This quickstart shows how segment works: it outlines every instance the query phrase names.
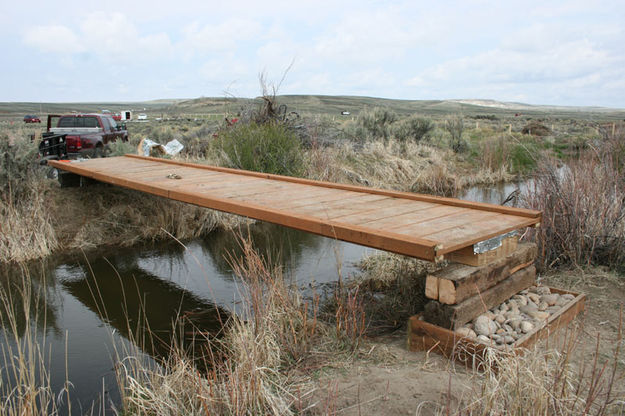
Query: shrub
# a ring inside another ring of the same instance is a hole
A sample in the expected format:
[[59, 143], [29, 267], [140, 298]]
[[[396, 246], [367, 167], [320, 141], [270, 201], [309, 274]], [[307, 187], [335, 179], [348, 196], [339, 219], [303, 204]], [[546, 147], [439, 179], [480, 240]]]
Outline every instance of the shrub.
[[523, 127], [522, 132], [524, 134], [538, 136], [542, 137], [551, 134], [551, 130], [543, 124], [534, 120], [529, 122], [526, 126]]
[[221, 130], [218, 137], [214, 142], [214, 146], [224, 159], [224, 163], [231, 167], [261, 172], [293, 176], [301, 176], [303, 169], [303, 157], [301, 143], [293, 132], [280, 123], [257, 124], [253, 123], [247, 124], [243, 123]]
[[358, 116], [356, 121], [357, 127], [357, 132], [361, 137], [363, 139], [377, 139], [382, 138], [386, 142], [391, 135], [391, 125], [398, 119], [397, 114], [390, 110], [380, 107], [376, 107], [371, 110], [363, 110]]
[[394, 125], [394, 135], [397, 140], [403, 143], [410, 140], [415, 142], [419, 142], [426, 138], [433, 129], [434, 125], [432, 121], [428, 119], [415, 116], [412, 116]]
[[135, 154], [137, 151], [137, 145], [134, 145], [129, 142], [125, 142], [118, 140], [109, 144], [109, 151], [108, 156], [122, 156], [126, 154]]
[[24, 138], [11, 139], [5, 134], [0, 137], [0, 190], [5, 199], [9, 196], [18, 197], [28, 191], [29, 186], [40, 176], [41, 170], [38, 164], [38, 147]]
[[460, 153], [465, 151], [468, 147], [466, 141], [462, 138], [462, 134], [464, 129], [464, 125], [462, 117], [458, 115], [454, 115], [456, 116], [448, 117], [445, 123], [445, 128], [450, 135], [450, 146], [452, 150], [456, 153]]

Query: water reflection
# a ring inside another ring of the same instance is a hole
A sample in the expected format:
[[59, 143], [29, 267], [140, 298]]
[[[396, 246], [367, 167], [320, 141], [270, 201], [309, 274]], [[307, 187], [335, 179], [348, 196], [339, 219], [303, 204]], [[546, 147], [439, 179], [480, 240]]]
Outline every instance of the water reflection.
[[30, 267], [11, 265], [0, 265], [0, 297], [3, 301], [0, 305], [0, 323], [3, 329], [12, 331], [11, 335], [21, 338], [29, 327], [34, 329], [41, 335], [45, 335], [41, 332], [50, 332], [57, 335], [61, 333], [61, 326], [58, 322], [59, 309], [62, 304], [62, 299], [57, 291], [56, 282], [47, 275], [46, 263], [34, 263]]
[[82, 265], [75, 267], [82, 271], [80, 278], [72, 278], [66, 275], [61, 284], [67, 292], [79, 301], [103, 321], [154, 358], [165, 359], [169, 357], [171, 343], [174, 339], [183, 348], [194, 348], [194, 342], [204, 341], [196, 336], [197, 330], [206, 335], [218, 334], [227, 318], [228, 314], [210, 302], [169, 281], [160, 278], [141, 269], [136, 262], [129, 262], [123, 257], [119, 263], [115, 257], [110, 261], [104, 258], [96, 259], [89, 263], [90, 268], [87, 272]]
[[241, 227], [233, 232], [216, 232], [204, 239], [202, 246], [203, 255], [210, 256], [215, 267], [227, 278], [231, 278], [232, 272], [229, 262], [230, 257], [236, 259], [241, 258], [242, 254], [241, 238], [250, 240], [261, 256], [273, 265], [280, 265], [284, 268], [293, 270], [297, 268], [302, 260], [302, 252], [305, 248], [316, 251], [323, 241], [313, 234], [262, 222], [250, 227]]

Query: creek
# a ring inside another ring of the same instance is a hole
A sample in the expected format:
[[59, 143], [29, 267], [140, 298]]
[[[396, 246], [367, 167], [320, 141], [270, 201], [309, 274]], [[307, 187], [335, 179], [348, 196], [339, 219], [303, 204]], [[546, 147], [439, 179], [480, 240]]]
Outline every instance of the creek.
[[[148, 362], [167, 357], [170, 339], [176, 334], [182, 334], [182, 343], [188, 328], [172, 328], [172, 323], [183, 314], [194, 327], [209, 333], [217, 333], [221, 327], [220, 321], [241, 304], [240, 292], [226, 256], [230, 254], [237, 258], [241, 252], [239, 239], [233, 232], [217, 231], [204, 238], [181, 244], [174, 242], [131, 248], [108, 249], [87, 255], [72, 255], [33, 264], [27, 276], [33, 287], [25, 300], [14, 284], [22, 279], [22, 272], [18, 270], [9, 271], [0, 276], [3, 291], [13, 293], [13, 299], [21, 299], [15, 305], [18, 337], [23, 338], [28, 330], [25, 320], [30, 319], [31, 331], [45, 338], [44, 348], [53, 391], [60, 392], [69, 378], [73, 414], [85, 414], [94, 406], [96, 415], [120, 402], [113, 366], [118, 357], [133, 355]], [[358, 272], [357, 263], [375, 250], [266, 223], [258, 223], [244, 230], [260, 254], [282, 266], [286, 277], [304, 291], [331, 286], [339, 277], [346, 278]], [[500, 203], [520, 185], [507, 184], [489, 188], [477, 187], [466, 190], [460, 197], [469, 200]], [[148, 325], [153, 337], [149, 342], [134, 342]], [[2, 379], [8, 380], [8, 368], [2, 370]], [[0, 329], [5, 336], [11, 332], [5, 327]], [[65, 403], [60, 407], [67, 413]]]

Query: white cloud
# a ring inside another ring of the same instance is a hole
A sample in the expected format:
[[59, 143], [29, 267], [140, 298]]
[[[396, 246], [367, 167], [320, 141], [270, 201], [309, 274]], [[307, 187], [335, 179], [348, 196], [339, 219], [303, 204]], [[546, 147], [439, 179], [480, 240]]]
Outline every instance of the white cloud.
[[85, 48], [79, 38], [72, 30], [65, 26], [61, 25], [45, 25], [26, 29], [23, 38], [24, 43], [37, 49], [43, 52], [72, 54], [84, 52]]
[[505, 42], [507, 47], [497, 48], [465, 57], [450, 60], [421, 71], [408, 82], [409, 86], [421, 87], [447, 83], [456, 86], [499, 84], [510, 86], [520, 86], [538, 84], [561, 85], [568, 89], [602, 80], [602, 74], [607, 70], [613, 69], [621, 65], [623, 59], [617, 57], [611, 51], [602, 49], [587, 39], [552, 43], [547, 39], [543, 42], [535, 42], [531, 39], [512, 48], [510, 40]]
[[24, 43], [47, 53], [63, 53], [65, 59], [81, 54], [87, 54], [109, 63], [123, 63], [128, 60], [155, 60], [171, 55], [172, 46], [167, 33], [149, 34], [142, 36], [134, 24], [124, 14], [117, 12], [110, 13], [100, 12], [94, 12], [84, 16], [75, 31], [65, 26], [39, 26], [28, 29], [23, 36]]
[[391, 8], [386, 8], [365, 12], [348, 13], [335, 25], [316, 40], [313, 50], [315, 56], [324, 60], [330, 60], [342, 64], [367, 64], [379, 62], [383, 60], [404, 58], [416, 49], [435, 42], [437, 35], [442, 29], [434, 21], [420, 20], [416, 21], [403, 15], [401, 9]]
[[242, 77], [246, 77], [249, 73], [250, 69], [248, 64], [241, 60], [237, 60], [233, 54], [229, 54], [228, 56], [222, 56], [217, 59], [212, 59], [205, 61], [199, 69], [198, 72], [204, 80], [212, 81], [227, 80], [234, 81]]
[[209, 23], [201, 24], [196, 21], [183, 28], [184, 39], [182, 40], [181, 44], [186, 50], [195, 52], [218, 51], [225, 51], [232, 50], [238, 46], [240, 42], [256, 38], [260, 35], [262, 26], [257, 22], [253, 20], [240, 18], [232, 18], [217, 24], [213, 24]]

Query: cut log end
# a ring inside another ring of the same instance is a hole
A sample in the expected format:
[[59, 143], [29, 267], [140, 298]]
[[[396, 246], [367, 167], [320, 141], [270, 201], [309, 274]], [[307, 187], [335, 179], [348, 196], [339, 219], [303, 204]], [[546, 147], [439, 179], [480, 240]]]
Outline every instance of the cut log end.
[[438, 280], [440, 280], [436, 277], [429, 274], [426, 278], [425, 295], [427, 298], [437, 300], [439, 297]]
[[456, 288], [454, 282], [446, 279], [439, 279], [438, 286], [438, 290], [439, 302], [447, 304], [455, 304], [457, 301], [456, 292]]

